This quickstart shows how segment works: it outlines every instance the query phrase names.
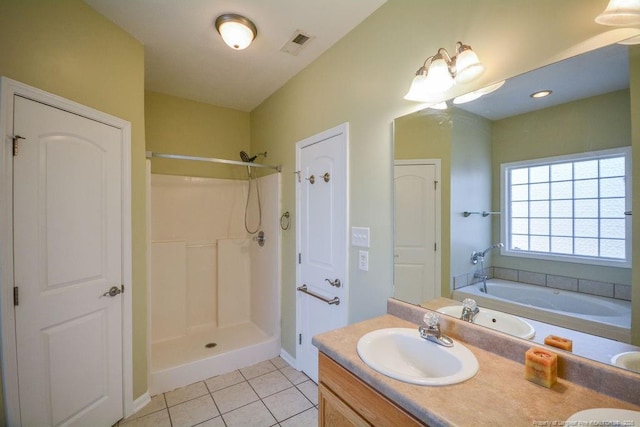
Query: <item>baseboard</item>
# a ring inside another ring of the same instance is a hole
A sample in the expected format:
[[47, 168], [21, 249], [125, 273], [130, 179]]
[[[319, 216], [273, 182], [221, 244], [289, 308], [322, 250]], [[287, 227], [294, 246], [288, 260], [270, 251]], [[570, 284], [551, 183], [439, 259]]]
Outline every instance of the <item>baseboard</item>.
[[280, 353], [280, 357], [290, 365], [296, 369], [298, 369], [296, 359], [283, 349], [281, 349]]
[[150, 403], [151, 399], [150, 395], [148, 391], [147, 391], [133, 401], [133, 412], [130, 414], [125, 414], [125, 418], [130, 416], [138, 412], [139, 411], [149, 403]]

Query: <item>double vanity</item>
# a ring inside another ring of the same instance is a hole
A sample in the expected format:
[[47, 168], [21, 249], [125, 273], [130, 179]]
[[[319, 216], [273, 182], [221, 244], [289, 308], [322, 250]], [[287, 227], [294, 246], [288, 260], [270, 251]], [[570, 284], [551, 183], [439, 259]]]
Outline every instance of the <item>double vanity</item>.
[[[452, 338], [455, 346], [463, 353], [452, 353], [450, 348], [424, 339], [417, 330], [425, 314], [434, 312], [425, 308], [390, 299], [386, 315], [315, 336], [312, 343], [319, 349], [319, 425], [373, 425], [377, 426], [418, 425], [442, 426], [495, 425], [529, 426], [538, 425], [560, 425], [562, 421], [579, 419], [580, 414], [586, 414], [592, 420], [599, 414], [585, 411], [600, 408], [614, 408], [618, 411], [640, 411], [640, 375], [595, 362], [558, 350], [558, 382], [549, 389], [525, 380], [525, 352], [534, 345], [531, 341], [510, 336], [445, 315], [440, 316], [439, 323], [442, 334]], [[608, 417], [621, 415], [621, 423], [640, 413], [608, 412]]]

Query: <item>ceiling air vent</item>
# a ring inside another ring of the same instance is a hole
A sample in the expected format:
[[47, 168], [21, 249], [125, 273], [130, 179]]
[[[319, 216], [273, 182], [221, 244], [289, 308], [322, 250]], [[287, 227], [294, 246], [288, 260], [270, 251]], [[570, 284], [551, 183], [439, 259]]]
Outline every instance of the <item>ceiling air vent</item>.
[[295, 56], [299, 53], [306, 44], [311, 41], [314, 37], [307, 34], [297, 29], [292, 35], [288, 41], [284, 44], [280, 50]]

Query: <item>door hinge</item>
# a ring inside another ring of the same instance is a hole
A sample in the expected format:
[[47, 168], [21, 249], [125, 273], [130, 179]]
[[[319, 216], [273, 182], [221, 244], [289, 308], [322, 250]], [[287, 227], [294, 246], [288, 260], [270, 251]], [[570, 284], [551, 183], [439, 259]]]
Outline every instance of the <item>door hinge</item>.
[[437, 186], [438, 182], [437, 180], [435, 181], [434, 182], [434, 190], [437, 190]]
[[18, 143], [20, 139], [26, 139], [23, 137], [18, 135], [14, 135], [12, 138], [13, 142], [13, 155], [14, 157], [18, 155], [19, 147], [18, 149], [19, 144]]
[[299, 345], [302, 345], [302, 334], [299, 334]]
[[434, 243], [434, 251], [437, 251], [437, 243]]
[[19, 289], [17, 286], [13, 288], [13, 292], [14, 306], [18, 306], [19, 304]]
[[298, 263], [300, 264], [302, 263], [301, 258], [301, 253], [299, 253], [298, 256]]

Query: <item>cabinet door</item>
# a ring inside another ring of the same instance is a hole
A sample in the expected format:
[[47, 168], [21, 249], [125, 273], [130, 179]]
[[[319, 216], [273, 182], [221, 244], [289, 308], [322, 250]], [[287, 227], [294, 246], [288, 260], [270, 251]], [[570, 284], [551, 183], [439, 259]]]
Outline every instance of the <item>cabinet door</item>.
[[[319, 399], [320, 403], [319, 412], [320, 426], [348, 426], [373, 425], [377, 427], [386, 427], [409, 426], [422, 427], [426, 425], [415, 418], [393, 402], [370, 387], [349, 371], [320, 351], [319, 356]], [[323, 399], [328, 408], [323, 410]], [[337, 413], [335, 421], [329, 416], [333, 416]]]
[[336, 427], [359, 426], [372, 426], [368, 423], [338, 397], [322, 384], [319, 384], [318, 388], [319, 396], [319, 426]]

